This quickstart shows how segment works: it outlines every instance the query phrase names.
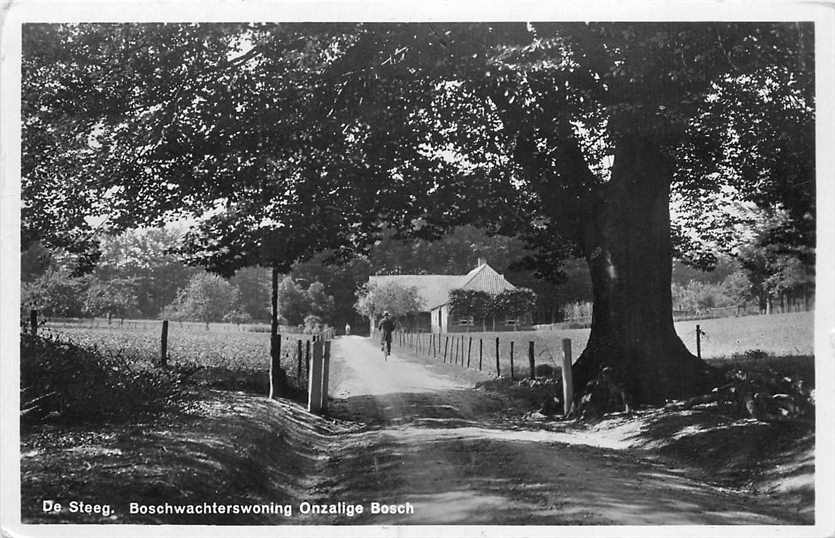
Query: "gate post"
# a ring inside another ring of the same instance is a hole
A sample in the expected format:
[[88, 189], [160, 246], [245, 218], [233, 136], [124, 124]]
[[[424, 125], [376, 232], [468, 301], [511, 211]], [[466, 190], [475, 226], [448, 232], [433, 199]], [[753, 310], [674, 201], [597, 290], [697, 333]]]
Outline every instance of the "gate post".
[[562, 373], [564, 404], [564, 415], [567, 416], [571, 412], [573, 405], [573, 387], [572, 364], [571, 340], [567, 338], [562, 340], [563, 352]]
[[168, 334], [168, 328], [169, 324], [168, 320], [163, 320], [162, 324], [161, 333], [160, 355], [159, 362], [159, 366], [165, 367], [167, 362]]
[[331, 342], [326, 340], [323, 344], [322, 370], [321, 393], [320, 407], [322, 411], [327, 411], [328, 395], [329, 370]]
[[529, 353], [528, 353], [530, 373], [530, 379], [535, 379], [536, 375], [535, 374], [535, 363], [534, 346], [534, 342], [530, 340], [529, 345]]
[[701, 355], [701, 336], [702, 332], [698, 323], [696, 326], [696, 338], [697, 356], [700, 360], [702, 358]]
[[310, 363], [308, 390], [308, 411], [314, 413], [319, 413], [321, 409], [322, 373], [323, 375], [323, 345], [321, 341], [313, 342], [312, 349], [312, 355]]
[[271, 351], [270, 374], [270, 380], [269, 399], [276, 399], [281, 386], [281, 371], [280, 367], [281, 347], [281, 334], [271, 335]]
[[472, 346], [472, 338], [470, 335], [468, 343], [467, 356], [467, 368], [470, 368], [470, 361]]

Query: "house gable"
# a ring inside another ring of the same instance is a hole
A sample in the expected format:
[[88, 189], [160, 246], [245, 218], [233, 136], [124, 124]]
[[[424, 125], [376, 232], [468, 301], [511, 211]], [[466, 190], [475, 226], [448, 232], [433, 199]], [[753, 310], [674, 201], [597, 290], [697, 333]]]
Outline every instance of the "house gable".
[[491, 267], [485, 263], [481, 265], [466, 275], [462, 285], [460, 287], [464, 289], [480, 291], [484, 291], [492, 295], [496, 295], [504, 291], [517, 289], [514, 285], [507, 281], [502, 275], [498, 273]]

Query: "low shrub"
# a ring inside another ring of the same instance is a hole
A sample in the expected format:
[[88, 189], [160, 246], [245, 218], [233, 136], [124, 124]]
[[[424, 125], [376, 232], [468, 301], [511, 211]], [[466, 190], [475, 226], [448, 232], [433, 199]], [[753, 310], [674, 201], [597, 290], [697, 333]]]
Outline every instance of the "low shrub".
[[740, 353], [735, 353], [731, 355], [731, 360], [758, 360], [765, 359], [769, 357], [774, 356], [767, 352], [760, 349], [750, 349]]
[[83, 421], [124, 416], [174, 396], [185, 372], [174, 368], [158, 368], [149, 361], [122, 353], [111, 353], [85, 348], [56, 338], [21, 334], [21, 414], [24, 422], [37, 422], [47, 417], [69, 421]]
[[548, 364], [538, 364], [535, 368], [535, 373], [536, 377], [555, 377], [558, 370], [554, 367]]

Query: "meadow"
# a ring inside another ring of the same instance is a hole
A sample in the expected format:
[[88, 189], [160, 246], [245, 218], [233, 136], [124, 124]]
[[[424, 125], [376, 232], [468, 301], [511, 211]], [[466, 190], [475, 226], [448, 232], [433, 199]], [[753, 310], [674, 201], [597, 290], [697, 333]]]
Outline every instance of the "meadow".
[[[701, 344], [702, 357], [706, 359], [720, 359], [743, 355], [747, 352], [759, 351], [772, 356], [812, 356], [814, 352], [814, 312], [797, 312], [791, 313], [680, 321], [675, 323], [677, 333], [691, 352], [696, 353], [696, 328], [698, 324], [703, 332]], [[452, 333], [441, 337], [441, 351], [436, 354], [442, 359], [444, 345], [448, 345], [447, 362], [466, 362], [469, 339], [473, 340], [470, 362], [472, 368], [478, 368], [478, 352], [480, 339], [483, 347], [483, 372], [496, 373], [496, 338], [499, 338], [499, 358], [501, 374], [508, 374], [510, 370], [510, 348], [513, 341], [514, 355], [514, 370], [517, 377], [527, 376], [529, 371], [528, 352], [530, 342], [534, 342], [534, 356], [536, 365], [545, 364], [558, 368], [562, 357], [562, 339], [567, 338], [572, 341], [572, 355], [575, 360], [583, 350], [588, 340], [590, 329], [549, 329], [529, 331]], [[428, 335], [422, 335], [421, 355], [427, 356], [429, 344]]]
[[[701, 350], [705, 359], [723, 359], [757, 350], [772, 356], [810, 356], [814, 354], [813, 344], [814, 312], [800, 312], [759, 316], [749, 316], [675, 322], [676, 331], [691, 351], [696, 352], [695, 330], [697, 323], [703, 332]], [[533, 331], [455, 333], [441, 336], [441, 348], [435, 351], [440, 361], [448, 335], [447, 362], [466, 363], [469, 340], [473, 341], [470, 353], [470, 368], [478, 369], [479, 339], [482, 343], [482, 367], [484, 372], [495, 373], [496, 338], [499, 337], [499, 360], [502, 375], [510, 373], [510, 346], [513, 341], [515, 374], [518, 378], [527, 375], [529, 342], [533, 342], [536, 365], [547, 364], [557, 369], [562, 355], [562, 338], [571, 339], [574, 360], [581, 353], [588, 339], [589, 329], [545, 329]], [[203, 324], [170, 323], [168, 345], [169, 362], [240, 371], [263, 372], [269, 369], [269, 333], [235, 329], [233, 324], [213, 324], [208, 331]], [[47, 324], [45, 330], [81, 346], [136, 360], [156, 360], [159, 356], [160, 322], [126, 322], [124, 326], [108, 325]], [[292, 377], [298, 373], [297, 340], [303, 340], [303, 348], [310, 335], [284, 333], [281, 364]], [[431, 354], [428, 335], [423, 334], [420, 355]]]
[[[168, 337], [168, 363], [174, 366], [187, 366], [264, 374], [269, 370], [270, 358], [270, 342], [269, 333], [238, 330], [232, 324], [212, 324], [208, 331], [204, 324], [172, 322], [169, 326]], [[42, 328], [42, 333], [109, 356], [119, 357], [138, 362], [155, 361], [159, 359], [160, 351], [161, 321], [130, 322], [126, 320], [124, 325], [90, 324], [48, 323]], [[298, 377], [298, 340], [302, 341], [303, 351], [310, 334], [284, 333], [282, 337], [281, 364], [292, 378]], [[293, 379], [294, 384], [304, 386], [304, 379], [299, 380]], [[302, 379], [307, 375], [302, 370]]]

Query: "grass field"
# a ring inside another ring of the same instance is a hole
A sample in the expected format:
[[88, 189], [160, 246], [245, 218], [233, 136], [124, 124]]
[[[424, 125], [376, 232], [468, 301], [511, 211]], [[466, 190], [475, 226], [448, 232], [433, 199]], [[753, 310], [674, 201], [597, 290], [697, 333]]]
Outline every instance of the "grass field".
[[[170, 364], [186, 364], [239, 371], [259, 372], [268, 370], [270, 359], [270, 341], [268, 333], [224, 330], [206, 330], [204, 325], [181, 325], [173, 323], [169, 326], [168, 339], [168, 359]], [[158, 360], [160, 352], [160, 321], [155, 324], [139, 324], [122, 327], [117, 326], [81, 327], [65, 325], [53, 326], [47, 325], [43, 331], [86, 348], [97, 349], [112, 355], [120, 356], [139, 361]], [[297, 334], [282, 335], [282, 365], [290, 374], [297, 371], [297, 340], [308, 341], [311, 335]]]
[[[701, 346], [703, 359], [719, 359], [752, 350], [760, 350], [773, 356], [810, 356], [814, 354], [814, 312], [800, 312], [762, 316], [749, 316], [675, 322], [676, 331], [687, 346], [695, 355], [696, 351], [695, 331], [697, 323], [703, 332]], [[495, 373], [496, 337], [500, 342], [499, 349], [500, 367], [502, 375], [510, 372], [510, 343], [514, 348], [514, 369], [518, 377], [527, 376], [529, 367], [528, 358], [529, 342], [534, 341], [535, 364], [547, 364], [558, 368], [562, 355], [562, 339], [569, 338], [572, 342], [573, 359], [577, 358], [586, 345], [590, 329], [536, 330], [535, 331], [454, 333], [442, 336], [439, 356], [443, 356], [443, 346], [448, 344], [447, 361], [460, 363], [463, 355], [465, 363], [470, 339], [472, 337], [471, 367], [478, 368], [479, 339], [483, 342], [483, 371]], [[428, 335], [423, 335], [422, 355], [428, 354]]]
[[[676, 322], [676, 330], [686, 345], [695, 353], [695, 328], [698, 323], [705, 334], [702, 338], [702, 354], [704, 358], [716, 359], [756, 349], [777, 356], [813, 356], [813, 312], [765, 315]], [[534, 341], [535, 363], [558, 367], [562, 354], [562, 338], [571, 338], [574, 359], [582, 352], [588, 339], [589, 329], [565, 329], [532, 331], [456, 333], [442, 336], [441, 350], [435, 350], [440, 359], [443, 354], [443, 346], [448, 335], [447, 362], [466, 363], [469, 339], [473, 339], [470, 355], [470, 368], [478, 368], [479, 339], [482, 343], [482, 366], [485, 372], [495, 373], [496, 337], [500, 340], [499, 351], [501, 373], [506, 374], [510, 372], [510, 342], [514, 344], [514, 370], [519, 377], [528, 375], [528, 343]], [[233, 370], [264, 371], [269, 368], [269, 337], [268, 333], [221, 330], [205, 330], [202, 325], [179, 325], [173, 322], [168, 331], [169, 360], [173, 363], [187, 363]], [[159, 355], [159, 323], [106, 327], [47, 326], [47, 330], [77, 344], [140, 360], [156, 359]], [[298, 339], [308, 340], [309, 335], [291, 334], [284, 337], [282, 348], [282, 366], [292, 375], [297, 371], [296, 348]], [[421, 346], [423, 356], [428, 355], [428, 335], [424, 334]]]

